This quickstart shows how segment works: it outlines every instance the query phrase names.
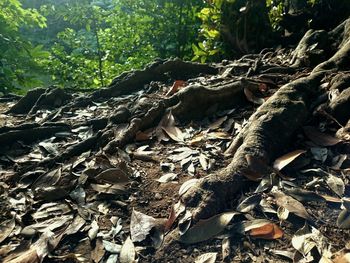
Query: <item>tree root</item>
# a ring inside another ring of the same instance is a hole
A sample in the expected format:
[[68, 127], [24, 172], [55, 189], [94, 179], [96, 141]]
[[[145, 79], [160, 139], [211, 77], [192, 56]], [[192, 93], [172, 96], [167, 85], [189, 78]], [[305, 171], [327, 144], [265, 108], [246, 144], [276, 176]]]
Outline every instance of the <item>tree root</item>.
[[42, 139], [48, 138], [59, 132], [70, 131], [70, 127], [66, 124], [60, 123], [51, 123], [50, 125], [48, 124], [39, 127], [35, 125], [31, 125], [29, 124], [21, 126], [17, 129], [12, 129], [0, 134], [0, 146], [3, 147], [8, 146], [12, 144], [16, 141], [22, 141], [27, 143], [31, 143], [37, 140]]
[[289, 142], [293, 134], [307, 118], [310, 114], [310, 107], [312, 102], [312, 98], [319, 93], [318, 86], [323, 74], [316, 74], [305, 78], [299, 79], [283, 87], [278, 91], [251, 116], [249, 122], [232, 143], [227, 152], [234, 156], [230, 164], [218, 174], [213, 175], [209, 175], [201, 180], [187, 192], [182, 196], [181, 200], [191, 212], [194, 221], [212, 216], [221, 211], [227, 203], [227, 200], [234, 198], [237, 191], [243, 187], [247, 180], [242, 174], [242, 171], [248, 167], [246, 156], [250, 155], [260, 159], [264, 160], [268, 163], [278, 156]]

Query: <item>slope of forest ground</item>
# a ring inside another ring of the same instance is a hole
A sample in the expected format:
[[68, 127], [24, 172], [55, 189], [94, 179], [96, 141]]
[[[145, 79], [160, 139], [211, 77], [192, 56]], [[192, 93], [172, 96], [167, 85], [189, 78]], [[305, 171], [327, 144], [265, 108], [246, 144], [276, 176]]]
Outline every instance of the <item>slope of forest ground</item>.
[[349, 138], [350, 72], [350, 19], [330, 31], [308, 31], [295, 49], [265, 49], [261, 53], [246, 55], [240, 59], [210, 65], [171, 60], [157, 60], [143, 70], [124, 73], [115, 79], [109, 87], [87, 94], [76, 93], [54, 88], [33, 90], [21, 98], [9, 95], [1, 98], [0, 159], [1, 171], [0, 196], [0, 258], [5, 262], [163, 262], [349, 262], [350, 238]]

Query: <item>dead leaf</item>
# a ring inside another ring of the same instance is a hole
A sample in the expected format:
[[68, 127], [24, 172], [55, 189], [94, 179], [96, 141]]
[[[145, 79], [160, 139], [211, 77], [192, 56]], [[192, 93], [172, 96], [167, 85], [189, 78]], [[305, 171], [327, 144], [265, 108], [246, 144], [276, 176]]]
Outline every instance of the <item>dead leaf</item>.
[[345, 190], [345, 185], [342, 179], [331, 174], [328, 174], [328, 178], [326, 180], [327, 185], [331, 188], [331, 190], [337, 194], [337, 195], [341, 197], [344, 194]]
[[342, 201], [340, 198], [327, 195], [319, 195], [327, 201], [327, 202], [336, 203], [341, 203]]
[[191, 179], [183, 183], [179, 190], [179, 195], [180, 197], [186, 193], [199, 179], [194, 179], [196, 178], [192, 179]]
[[196, 258], [194, 262], [197, 263], [215, 263], [217, 256], [218, 253], [214, 252], [210, 253], [206, 253], [201, 255]]
[[169, 216], [164, 225], [164, 231], [166, 232], [170, 230], [174, 223], [177, 217], [175, 210], [174, 206], [173, 208], [172, 206], [171, 209]]
[[201, 153], [199, 157], [199, 161], [204, 171], [207, 171], [208, 169], [208, 164], [207, 157], [203, 154]]
[[152, 133], [147, 133], [140, 131], [138, 131], [135, 136], [135, 140], [138, 141], [146, 141], [151, 139], [152, 137]]
[[152, 229], [157, 223], [156, 219], [152, 217], [142, 213], [135, 210], [133, 210], [131, 217], [130, 226], [130, 230], [131, 238], [132, 242], [140, 242], [144, 240], [149, 234]]
[[261, 199], [261, 194], [259, 193], [246, 198], [238, 205], [236, 209], [237, 211], [242, 213], [246, 213], [252, 210], [253, 209], [260, 203]]
[[15, 227], [15, 220], [13, 217], [13, 219], [2, 222], [0, 226], [0, 244], [11, 234]]
[[193, 163], [194, 162], [191, 162], [187, 169], [188, 173], [193, 176], [195, 173], [195, 167]]
[[325, 200], [323, 197], [312, 191], [310, 191], [298, 188], [292, 187], [294, 188], [290, 188], [284, 189], [286, 194], [290, 195], [291, 196], [301, 202], [315, 201], [318, 202], [324, 202]]
[[295, 150], [280, 157], [276, 159], [273, 165], [273, 166], [275, 169], [280, 171], [281, 170], [286, 166], [292, 162], [298, 157], [302, 154], [306, 152], [305, 150]]
[[293, 260], [294, 254], [293, 252], [284, 250], [269, 250], [269, 252], [273, 253], [273, 254], [285, 257], [289, 259]]
[[90, 185], [92, 189], [98, 192], [108, 194], [113, 194], [115, 195], [125, 193], [126, 189], [125, 190], [125, 186], [118, 184], [92, 184]]
[[230, 238], [226, 237], [222, 240], [222, 254], [223, 262], [226, 262], [230, 256], [231, 252], [231, 245]]
[[166, 94], [166, 96], [170, 96], [178, 92], [179, 90], [187, 85], [187, 82], [182, 80], [175, 80], [173, 84], [169, 91]]
[[105, 253], [104, 246], [102, 241], [99, 237], [96, 241], [95, 247], [91, 252], [91, 258], [95, 263], [99, 263], [103, 257]]
[[322, 146], [332, 146], [337, 144], [342, 141], [341, 140], [332, 136], [321, 132], [314, 127], [310, 126], [304, 126], [303, 129], [306, 136], [313, 142], [317, 145]]
[[333, 263], [350, 263], [350, 253], [349, 252], [342, 255], [335, 258], [332, 262]]
[[99, 230], [99, 226], [96, 220], [95, 220], [91, 223], [91, 227], [88, 232], [88, 236], [90, 240], [94, 240], [95, 239], [97, 235]]
[[279, 206], [283, 207], [289, 211], [289, 212], [294, 214], [305, 219], [311, 220], [311, 218], [302, 203], [278, 190], [275, 188], [271, 189], [271, 193], [275, 198], [276, 204]]
[[55, 248], [58, 244], [62, 237], [62, 233], [56, 234], [50, 231], [46, 231], [48, 232], [43, 233], [37, 241], [33, 244], [32, 244], [28, 250], [11, 255], [4, 259], [4, 263], [41, 263], [48, 253]]
[[120, 254], [120, 263], [132, 263], [136, 262], [135, 258], [136, 256], [136, 252], [135, 247], [130, 237], [128, 237], [122, 246]]
[[337, 219], [337, 225], [339, 228], [348, 229], [350, 228], [350, 211], [349, 211], [345, 209], [341, 211]]
[[264, 225], [250, 230], [249, 235], [252, 237], [270, 240], [278, 239], [282, 237], [283, 236], [283, 232], [281, 228], [279, 228], [276, 224], [272, 223], [271, 223]]
[[294, 248], [304, 256], [307, 256], [312, 249], [316, 247], [318, 250], [321, 255], [323, 249], [326, 244], [326, 240], [325, 239], [319, 231], [313, 227], [311, 227], [311, 231], [307, 224], [306, 223], [303, 227], [296, 232], [292, 239], [292, 244]]
[[175, 125], [175, 121], [174, 117], [171, 112], [166, 113], [161, 121], [160, 124], [161, 129], [173, 140], [179, 142], [183, 142], [184, 140], [184, 135], [181, 130], [177, 127]]
[[211, 132], [207, 134], [206, 138], [210, 140], [231, 140], [232, 138], [232, 137], [229, 133], [221, 131], [216, 131], [218, 132]]
[[279, 206], [277, 210], [277, 214], [278, 218], [282, 221], [287, 220], [287, 219], [289, 215], [289, 211], [284, 207]]
[[219, 128], [220, 128], [221, 125], [227, 120], [227, 116], [225, 116], [218, 118], [218, 119], [209, 125], [209, 129], [211, 130], [215, 130]]
[[249, 101], [255, 104], [260, 105], [264, 103], [266, 101], [262, 98], [260, 98], [254, 95], [253, 93], [249, 88], [245, 87], [244, 89], [244, 93], [248, 101]]
[[108, 242], [110, 241], [103, 240], [103, 245], [105, 250], [111, 253], [115, 254], [119, 254], [121, 251], [122, 245], [113, 243], [114, 242]]
[[33, 184], [33, 189], [38, 188], [51, 187], [55, 185], [60, 180], [62, 173], [62, 168], [60, 167], [58, 168], [53, 170], [40, 176]]
[[165, 174], [158, 179], [155, 181], [157, 181], [161, 183], [167, 183], [176, 179], [177, 179], [177, 174], [173, 173], [168, 173], [166, 174]]
[[111, 168], [101, 172], [101, 173], [96, 176], [96, 179], [107, 183], [116, 184], [122, 184], [126, 183], [130, 181], [129, 177], [122, 169], [118, 168]]
[[195, 225], [189, 229], [180, 237], [179, 241], [183, 243], [190, 244], [201, 242], [209, 239], [215, 236], [224, 230], [230, 222], [234, 216], [238, 214], [237, 212], [228, 212], [209, 218], [210, 219], [200, 221]]

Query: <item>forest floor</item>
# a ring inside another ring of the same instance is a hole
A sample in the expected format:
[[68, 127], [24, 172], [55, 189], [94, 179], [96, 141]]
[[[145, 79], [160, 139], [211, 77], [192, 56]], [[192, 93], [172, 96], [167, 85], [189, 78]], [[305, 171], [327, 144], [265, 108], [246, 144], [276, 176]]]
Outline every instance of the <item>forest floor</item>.
[[[100, 91], [88, 96], [78, 93], [56, 94], [50, 103], [38, 103], [43, 93], [48, 99], [55, 89], [43, 90], [29, 100], [32, 106], [14, 110], [19, 104], [17, 97], [4, 97], [0, 103], [0, 226], [0, 259], [5, 262], [193, 262], [349, 262], [350, 240], [350, 162], [349, 125], [343, 120], [337, 120], [332, 112], [323, 110], [350, 88], [350, 73], [342, 70], [323, 75], [316, 87], [328, 91], [311, 99], [310, 114], [295, 128], [293, 118], [285, 121], [292, 132], [285, 145], [277, 145], [283, 150], [270, 154], [270, 161], [248, 154], [243, 155], [249, 169], [243, 171], [234, 195], [217, 200], [224, 203], [209, 216], [196, 218], [196, 214], [189, 212], [181, 198], [194, 186], [232, 165], [232, 155], [229, 150], [234, 140], [251, 127], [257, 112], [279, 96], [279, 89], [312, 74], [313, 67], [290, 67], [291, 49], [271, 49], [236, 60], [211, 65], [215, 72], [197, 72], [193, 78], [174, 76], [148, 81], [139, 89], [106, 96]], [[231, 104], [223, 97], [222, 106], [209, 101], [210, 93], [200, 100], [210, 102], [202, 108], [196, 95], [188, 98], [186, 109], [174, 106], [173, 97], [179, 96], [181, 102], [196, 87], [236, 87], [240, 87], [239, 100]], [[278, 140], [290, 131], [277, 128], [271, 140]], [[144, 78], [146, 70], [137, 75], [137, 79]], [[123, 81], [124, 75], [117, 79], [113, 86]], [[178, 238], [167, 239], [174, 236], [174, 231], [178, 231]], [[273, 148], [267, 141], [262, 147]], [[261, 141], [268, 140], [262, 135]]]

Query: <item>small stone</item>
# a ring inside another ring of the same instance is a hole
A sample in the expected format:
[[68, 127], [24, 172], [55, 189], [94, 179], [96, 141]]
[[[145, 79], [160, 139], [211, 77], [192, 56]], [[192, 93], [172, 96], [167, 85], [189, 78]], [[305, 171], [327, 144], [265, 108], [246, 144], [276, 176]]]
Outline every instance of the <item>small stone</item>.
[[156, 200], [161, 200], [163, 198], [161, 194], [160, 193], [156, 193], [154, 197], [155, 197]]

